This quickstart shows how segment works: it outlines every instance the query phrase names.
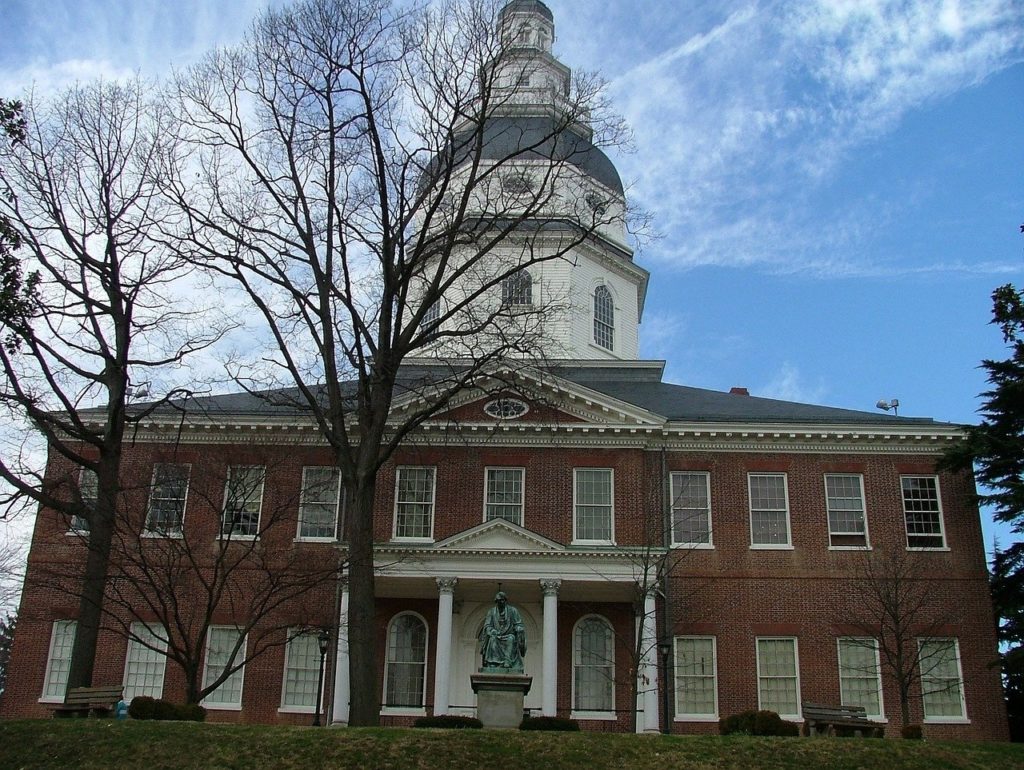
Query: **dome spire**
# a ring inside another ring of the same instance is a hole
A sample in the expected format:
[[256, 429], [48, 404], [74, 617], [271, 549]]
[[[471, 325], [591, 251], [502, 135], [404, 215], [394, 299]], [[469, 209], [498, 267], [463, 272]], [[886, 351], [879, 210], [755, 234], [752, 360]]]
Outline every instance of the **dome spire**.
[[503, 40], [510, 45], [523, 48], [531, 48], [550, 54], [554, 37], [554, 18], [550, 9], [541, 0], [511, 0], [499, 11], [499, 19]]

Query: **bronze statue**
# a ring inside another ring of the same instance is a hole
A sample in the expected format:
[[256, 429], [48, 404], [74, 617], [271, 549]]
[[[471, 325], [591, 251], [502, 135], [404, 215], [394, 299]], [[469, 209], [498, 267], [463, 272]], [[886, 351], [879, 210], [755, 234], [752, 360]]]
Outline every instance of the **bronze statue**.
[[486, 673], [523, 673], [524, 669], [523, 657], [526, 652], [526, 639], [525, 628], [519, 610], [508, 604], [505, 592], [499, 591], [495, 597], [495, 605], [488, 612], [479, 636], [482, 660], [480, 671]]

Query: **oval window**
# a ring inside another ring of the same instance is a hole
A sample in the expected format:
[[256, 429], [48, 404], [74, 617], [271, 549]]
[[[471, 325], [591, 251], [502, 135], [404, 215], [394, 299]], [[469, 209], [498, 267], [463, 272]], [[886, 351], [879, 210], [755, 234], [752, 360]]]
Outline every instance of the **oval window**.
[[527, 404], [520, 400], [512, 398], [499, 398], [489, 402], [484, 406], [484, 410], [487, 415], [497, 419], [515, 419], [524, 415], [528, 412], [529, 408]]

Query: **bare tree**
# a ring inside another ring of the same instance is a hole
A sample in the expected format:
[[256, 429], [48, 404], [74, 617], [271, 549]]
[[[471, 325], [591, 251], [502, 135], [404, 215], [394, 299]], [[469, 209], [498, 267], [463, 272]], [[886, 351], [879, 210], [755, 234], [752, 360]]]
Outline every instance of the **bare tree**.
[[[87, 526], [88, 558], [80, 584], [78, 624], [68, 686], [90, 684], [110, 550], [118, 514], [122, 442], [127, 428], [147, 411], [126, 412], [128, 397], [143, 381], [169, 377], [190, 353], [211, 343], [220, 335], [213, 317], [203, 317], [201, 328], [179, 282], [188, 275], [185, 265], [151, 238], [151, 228], [165, 217], [150, 176], [156, 159], [166, 152], [166, 114], [147, 98], [148, 85], [137, 82], [80, 85], [48, 101], [30, 100], [25, 109], [26, 123], [18, 141], [0, 152], [0, 213], [17, 235], [20, 263], [31, 270], [31, 292], [22, 311], [0, 318], [6, 340], [0, 348], [0, 403], [7, 417], [0, 475], [8, 490], [0, 501], [8, 511], [27, 500], [59, 510]], [[43, 478], [41, 447], [10, 426], [30, 425], [40, 433], [51, 456], [69, 461], [73, 468], [60, 475]], [[83, 481], [93, 499], [88, 506], [78, 492]]]
[[[131, 514], [117, 517], [108, 571], [102, 626], [166, 657], [180, 667], [185, 679], [187, 703], [197, 703], [221, 686], [232, 674], [269, 649], [286, 643], [288, 629], [332, 628], [333, 586], [342, 567], [334, 549], [294, 548], [299, 491], [278, 486], [265, 492], [264, 479], [275, 476], [275, 462], [250, 454], [244, 466], [183, 462], [173, 449], [157, 455], [151, 482], [132, 485], [122, 482], [120, 494]], [[79, 564], [61, 559], [38, 563], [32, 580], [77, 597]], [[204, 660], [211, 628], [227, 622], [237, 633], [212, 678], [204, 674]], [[326, 480], [337, 499], [338, 478]], [[185, 498], [189, 500], [189, 518], [185, 518]]]
[[[705, 474], [689, 474], [677, 484], [673, 482], [662, 453], [661, 459], [660, 483], [649, 489], [642, 513], [641, 544], [636, 546], [619, 546], [616, 551], [630, 566], [633, 574], [631, 604], [638, 625], [621, 634], [613, 624], [616, 647], [625, 651], [629, 665], [628, 676], [616, 675], [615, 680], [628, 686], [631, 709], [631, 726], [635, 731], [637, 716], [642, 707], [646, 714], [649, 703], [641, 703], [645, 693], [656, 688], [650, 673], [653, 668], [660, 672], [662, 693], [673, 693], [674, 651], [672, 643], [674, 622], [678, 614], [683, 612], [691, 596], [701, 596], [705, 581], [696, 577], [683, 581], [675, 579], [679, 571], [685, 569], [688, 555], [713, 541], [708, 493]], [[670, 706], [662, 716], [667, 722], [673, 718]], [[669, 645], [668, 654], [662, 658], [662, 645]], [[656, 705], [659, 713], [668, 696]]]
[[25, 554], [27, 550], [26, 543], [19, 538], [11, 539], [7, 533], [0, 535], [0, 611], [15, 607], [21, 588], [24, 572]]
[[[622, 196], [590, 183], [574, 164], [598, 145], [623, 141], [622, 124], [605, 110], [600, 80], [555, 69], [556, 77], [524, 93], [523, 78], [551, 56], [525, 45], [490, 0], [451, 0], [413, 11], [382, 0], [311, 0], [260, 16], [239, 48], [216, 52], [177, 80], [174, 97], [181, 147], [190, 150], [175, 157], [161, 173], [165, 193], [187, 215], [185, 224], [166, 235], [187, 257], [237, 281], [264, 322], [271, 349], [259, 351], [260, 367], [237, 367], [236, 379], [254, 392], [275, 384], [293, 386], [289, 405], [304, 408], [330, 447], [342, 474], [347, 498], [350, 602], [351, 724], [374, 725], [379, 719], [373, 562], [373, 512], [378, 470], [399, 445], [426, 420], [444, 409], [454, 395], [494, 374], [508, 357], [537, 363], [553, 353], [544, 332], [552, 313], [568, 311], [569, 296], [531, 297], [529, 268], [566, 259], [605, 229], [624, 229]], [[498, 118], [520, 114], [528, 107], [537, 117], [527, 130], [514, 123], [497, 137]], [[436, 365], [419, 369], [400, 368], [420, 356], [432, 357]]]
[[[947, 662], [945, 648], [927, 643], [931, 638], [948, 636], [948, 628], [956, 621], [955, 609], [945, 605], [935, 589], [935, 582], [928, 574], [928, 563], [919, 553], [905, 549], [877, 547], [863, 554], [858, 573], [852, 582], [849, 594], [849, 605], [857, 609], [836, 619], [837, 624], [855, 630], [848, 643], [870, 649], [872, 661], [876, 650], [882, 671], [888, 672], [897, 687], [902, 725], [911, 724], [911, 701], [934, 692], [924, 684], [933, 670]], [[872, 662], [860, 673], [873, 678], [879, 673]]]
[[0, 617], [0, 703], [2, 703], [3, 695], [6, 686], [6, 682], [9, 660], [17, 623], [17, 614], [4, 612]]

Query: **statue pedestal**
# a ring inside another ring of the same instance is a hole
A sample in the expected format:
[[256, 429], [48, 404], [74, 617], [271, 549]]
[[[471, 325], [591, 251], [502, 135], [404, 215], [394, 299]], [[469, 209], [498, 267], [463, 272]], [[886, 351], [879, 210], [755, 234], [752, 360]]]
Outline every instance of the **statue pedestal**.
[[473, 690], [477, 695], [477, 716], [486, 728], [517, 729], [522, 721], [524, 698], [531, 688], [533, 677], [520, 674], [479, 673], [471, 675], [471, 683]]

